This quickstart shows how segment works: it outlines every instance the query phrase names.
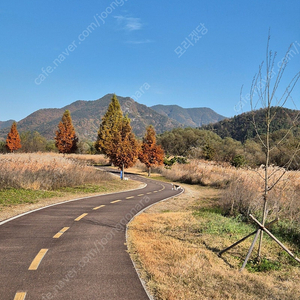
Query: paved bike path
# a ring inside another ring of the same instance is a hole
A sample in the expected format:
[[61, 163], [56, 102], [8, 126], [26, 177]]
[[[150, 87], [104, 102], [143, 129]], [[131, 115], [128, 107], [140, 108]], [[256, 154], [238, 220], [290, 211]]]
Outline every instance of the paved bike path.
[[173, 190], [171, 184], [165, 183], [134, 175], [125, 175], [132, 179], [147, 183], [146, 187], [141, 189], [113, 194], [90, 197], [56, 205], [30, 213], [0, 225], [0, 300], [47, 300], [51, 299], [76, 300], [95, 299], [140, 300], [149, 299], [137, 275], [127, 251], [125, 235], [126, 225], [134, 215], [146, 207], [159, 201], [180, 194], [181, 190]]

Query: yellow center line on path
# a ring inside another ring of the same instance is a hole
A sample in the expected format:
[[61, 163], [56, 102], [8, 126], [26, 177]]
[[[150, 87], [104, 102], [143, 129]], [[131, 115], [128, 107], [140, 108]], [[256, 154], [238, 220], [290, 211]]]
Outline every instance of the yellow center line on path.
[[28, 270], [37, 270], [37, 269], [39, 265], [46, 253], [47, 253], [48, 249], [41, 249], [39, 253], [36, 256], [32, 262]]
[[109, 202], [113, 204], [114, 203], [121, 202], [123, 200], [116, 200], [111, 202]]
[[139, 194], [138, 197], [143, 196], [145, 195], [143, 194]]
[[105, 205], [101, 205], [92, 209], [95, 210], [96, 210], [100, 208], [105, 207]]
[[53, 236], [53, 238], [58, 238], [70, 228], [71, 227], [65, 227], [61, 229], [58, 233]]
[[24, 300], [26, 296], [26, 292], [17, 292], [14, 298], [14, 300]]
[[159, 191], [155, 191], [152, 193], [157, 193]]
[[133, 196], [129, 196], [131, 197], [126, 197], [126, 199], [131, 199], [135, 197]]
[[147, 194], [152, 194], [152, 192], [148, 192]]
[[81, 215], [74, 220], [77, 221], [78, 221], [85, 217], [85, 216], [89, 214], [87, 213], [85, 213]]

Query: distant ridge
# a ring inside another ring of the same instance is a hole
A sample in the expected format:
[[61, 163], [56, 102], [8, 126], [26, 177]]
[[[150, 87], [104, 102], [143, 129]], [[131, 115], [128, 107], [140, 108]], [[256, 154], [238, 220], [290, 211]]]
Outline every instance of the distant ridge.
[[0, 129], [7, 128], [7, 127], [11, 127], [12, 123], [13, 125], [14, 120], [9, 120], [7, 121], [0, 121]]
[[204, 125], [217, 122], [225, 119], [225, 117], [216, 113], [216, 112], [209, 108], [204, 107], [200, 108], [183, 108], [177, 105], [156, 105], [151, 107], [154, 110], [159, 113], [177, 121], [181, 123], [186, 126], [195, 127], [200, 127]]
[[[87, 100], [78, 100], [62, 108], [55, 108], [41, 109], [34, 112], [17, 123], [19, 133], [27, 131], [36, 131], [48, 139], [53, 139], [59, 123], [66, 108], [70, 111], [74, 126], [79, 139], [95, 141], [97, 137], [97, 133], [101, 120], [105, 113], [111, 100], [113, 94], [108, 94], [97, 100], [85, 101]], [[157, 134], [178, 127], [184, 127], [189, 126], [196, 127], [214, 122], [224, 118], [208, 108], [185, 109], [175, 105], [171, 106], [158, 105], [151, 108], [139, 103], [128, 97], [117, 96], [124, 114], [128, 114], [134, 132], [137, 136], [142, 137], [148, 124], [155, 127]], [[0, 122], [0, 139], [5, 139], [8, 132], [13, 121], [8, 121], [4, 122]]]

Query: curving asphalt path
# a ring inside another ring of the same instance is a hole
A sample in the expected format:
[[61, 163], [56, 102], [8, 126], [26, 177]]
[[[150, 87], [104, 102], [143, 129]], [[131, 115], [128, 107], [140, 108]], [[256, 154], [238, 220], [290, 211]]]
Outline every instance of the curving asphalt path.
[[29, 213], [9, 221], [0, 223], [0, 300], [48, 300], [52, 299], [73, 300], [111, 300], [145, 300], [149, 299], [140, 281], [127, 251], [125, 235], [126, 225], [138, 212], [158, 201], [181, 194], [182, 190], [172, 190], [172, 185], [134, 175], [126, 175], [126, 177], [146, 183], [145, 187], [137, 190], [86, 198], [55, 205]]

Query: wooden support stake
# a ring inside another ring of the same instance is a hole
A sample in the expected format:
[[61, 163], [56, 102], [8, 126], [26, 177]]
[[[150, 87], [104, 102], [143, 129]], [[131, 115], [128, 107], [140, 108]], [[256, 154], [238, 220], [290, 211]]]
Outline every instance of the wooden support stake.
[[239, 244], [245, 240], [253, 235], [258, 231], [256, 229], [255, 231], [251, 233], [245, 237], [241, 239], [225, 249], [219, 252], [218, 256], [221, 257], [221, 255], [231, 249]]
[[[248, 238], [255, 234], [256, 234], [257, 230], [254, 231], [245, 237], [235, 243], [223, 250], [219, 252], [218, 256], [221, 257], [221, 255], [231, 249], [239, 244]], [[270, 227], [272, 225], [279, 220], [278, 219], [277, 217], [276, 219], [267, 224], [266, 223], [266, 227]]]
[[246, 265], [251, 255], [256, 242], [258, 237], [259, 237], [260, 233], [261, 233], [261, 229], [258, 229], [255, 236], [250, 248], [243, 264], [240, 270], [240, 272], [242, 272]]
[[300, 259], [296, 257], [293, 253], [284, 246], [273, 234], [254, 217], [250, 214], [249, 216], [253, 219], [252, 220], [256, 222], [261, 229], [262, 230], [264, 231], [277, 243], [293, 258], [299, 263], [300, 263]]

